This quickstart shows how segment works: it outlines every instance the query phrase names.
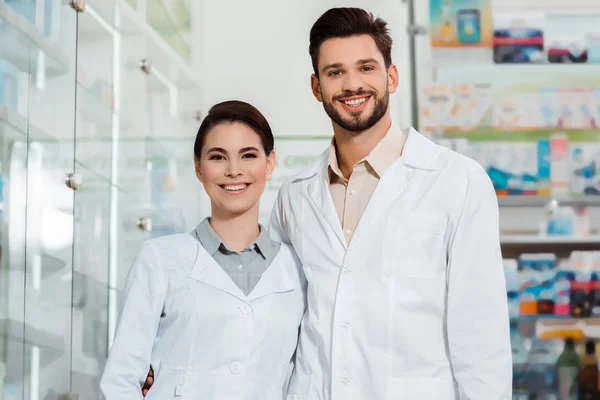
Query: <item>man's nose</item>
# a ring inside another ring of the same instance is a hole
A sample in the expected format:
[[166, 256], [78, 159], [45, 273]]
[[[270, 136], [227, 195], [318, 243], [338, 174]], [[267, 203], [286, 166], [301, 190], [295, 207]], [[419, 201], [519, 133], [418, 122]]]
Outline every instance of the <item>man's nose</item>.
[[342, 90], [351, 92], [355, 92], [363, 89], [363, 82], [362, 78], [358, 72], [348, 72], [344, 78]]

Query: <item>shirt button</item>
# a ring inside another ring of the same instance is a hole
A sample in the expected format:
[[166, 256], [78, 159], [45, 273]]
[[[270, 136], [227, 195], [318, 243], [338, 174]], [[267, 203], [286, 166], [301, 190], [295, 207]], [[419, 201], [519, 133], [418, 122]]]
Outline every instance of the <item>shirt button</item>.
[[244, 265], [241, 264], [237, 265], [237, 269], [240, 270], [244, 269], [243, 268], [243, 266]]
[[239, 374], [241, 370], [242, 366], [239, 362], [233, 362], [229, 367], [230, 372], [233, 374]]
[[356, 190], [352, 189], [350, 192], [350, 194], [354, 196], [356, 194]]
[[350, 379], [346, 377], [341, 380], [341, 384], [344, 386], [348, 386], [350, 383]]
[[351, 235], [352, 234], [352, 230], [350, 229], [348, 229], [345, 231], [346, 235]]
[[240, 309], [243, 314], [248, 315], [252, 313], [252, 308], [250, 306], [246, 305], [240, 308]]

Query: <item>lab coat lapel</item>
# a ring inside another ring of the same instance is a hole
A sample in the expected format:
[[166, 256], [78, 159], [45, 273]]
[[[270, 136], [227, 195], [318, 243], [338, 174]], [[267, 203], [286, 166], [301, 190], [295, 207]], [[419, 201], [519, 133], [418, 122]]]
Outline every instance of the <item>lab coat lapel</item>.
[[193, 266], [190, 272], [189, 276], [193, 279], [227, 293], [235, 297], [244, 302], [248, 302], [247, 297], [231, 279], [218, 263], [210, 255], [201, 244], [196, 241], [197, 251], [197, 255]]
[[416, 170], [435, 171], [439, 152], [439, 147], [424, 137], [414, 129], [410, 128], [403, 131], [407, 138], [404, 147], [402, 156], [393, 163], [382, 176], [360, 219], [353, 238], [363, 236], [375, 223], [382, 215], [388, 212], [390, 206], [408, 193], [415, 193], [417, 183], [413, 179]]
[[328, 225], [343, 247], [346, 248], [346, 244], [341, 225], [331, 195], [328, 182], [328, 155], [326, 151], [322, 156], [319, 168], [316, 174], [313, 176], [308, 184], [308, 192], [311, 199], [315, 204], [317, 208]]
[[277, 293], [282, 293], [294, 290], [294, 284], [289, 276], [285, 271], [286, 267], [293, 267], [282, 265], [281, 257], [276, 257], [271, 264], [266, 270], [252, 291], [248, 296], [248, 301], [253, 302], [263, 297]]

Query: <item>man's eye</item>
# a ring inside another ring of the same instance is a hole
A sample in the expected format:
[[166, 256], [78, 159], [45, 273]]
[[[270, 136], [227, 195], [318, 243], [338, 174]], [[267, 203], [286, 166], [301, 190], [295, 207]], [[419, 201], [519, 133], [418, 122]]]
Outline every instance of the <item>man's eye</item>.
[[330, 76], [336, 76], [341, 75], [341, 71], [332, 71], [327, 75]]
[[365, 66], [361, 69], [364, 71], [373, 71], [374, 69], [374, 68], [369, 66]]

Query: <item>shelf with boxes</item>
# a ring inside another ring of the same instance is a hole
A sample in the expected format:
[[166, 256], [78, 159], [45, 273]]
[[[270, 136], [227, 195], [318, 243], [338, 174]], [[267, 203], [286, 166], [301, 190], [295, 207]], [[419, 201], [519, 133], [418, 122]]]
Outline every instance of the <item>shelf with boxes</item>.
[[[60, 3], [54, 4], [56, 0], [38, 0], [44, 13], [40, 18], [44, 29], [40, 30], [36, 25], [36, 3], [28, 1], [6, 1], [0, 1], [0, 27], [2, 31], [0, 38], [0, 61], [3, 65], [2, 70], [10, 68], [25, 72], [30, 72], [35, 75], [39, 66], [44, 68], [46, 76], [50, 77], [66, 73], [69, 69], [69, 56], [51, 39], [57, 36], [58, 23], [56, 19], [61, 17], [52, 14], [52, 10], [59, 11]], [[43, 62], [31, 62], [32, 57], [38, 57], [43, 54]]]
[[521, 254], [518, 259], [504, 259], [509, 309], [509, 314], [512, 319], [518, 319], [535, 317], [558, 318], [574, 317], [579, 318], [596, 317], [600, 320], [600, 251], [583, 251], [577, 250], [572, 252], [568, 258], [560, 259], [553, 253], [529, 253]]

